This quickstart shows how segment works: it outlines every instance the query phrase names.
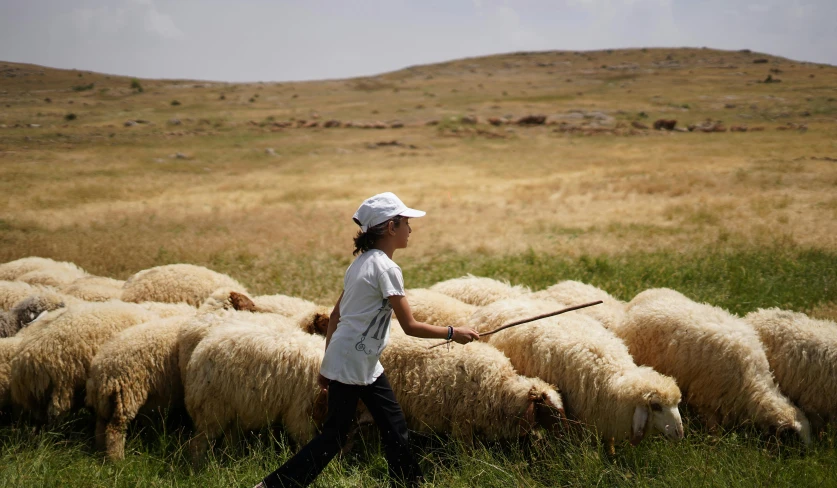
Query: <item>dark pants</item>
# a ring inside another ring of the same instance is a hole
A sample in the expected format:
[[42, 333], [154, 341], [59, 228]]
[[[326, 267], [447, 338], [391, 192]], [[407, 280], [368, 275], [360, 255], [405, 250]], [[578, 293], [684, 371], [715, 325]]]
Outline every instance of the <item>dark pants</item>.
[[358, 399], [362, 400], [371, 414], [380, 431], [388, 464], [390, 478], [393, 482], [410, 486], [419, 482], [423, 478], [420, 469], [410, 449], [406, 420], [384, 373], [376, 381], [369, 385], [351, 385], [331, 381], [328, 388], [328, 416], [321, 433], [312, 440], [283, 465], [263, 480], [268, 488], [279, 488], [303, 487], [310, 484], [341, 449], [347, 439], [355, 413]]

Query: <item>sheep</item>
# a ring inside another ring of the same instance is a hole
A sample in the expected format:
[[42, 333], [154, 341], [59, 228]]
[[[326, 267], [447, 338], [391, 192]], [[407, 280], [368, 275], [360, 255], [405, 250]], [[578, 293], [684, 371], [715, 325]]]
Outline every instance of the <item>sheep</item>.
[[460, 327], [469, 325], [468, 321], [476, 309], [476, 307], [439, 292], [426, 289], [407, 289], [406, 294], [413, 315], [416, 320], [434, 325]]
[[31, 271], [18, 277], [17, 280], [33, 285], [40, 285], [58, 288], [62, 287], [87, 276], [87, 273], [83, 270], [70, 263], [57, 263], [57, 265], [52, 267]]
[[[658, 431], [673, 441], [683, 438], [682, 422], [678, 408], [681, 393], [674, 379], [663, 375], [648, 367], [636, 366], [625, 345], [601, 324], [591, 317], [579, 314], [565, 314], [503, 330], [489, 337], [488, 342], [506, 355], [521, 374], [538, 377], [560, 388], [568, 416], [592, 427], [613, 447], [614, 443], [628, 439], [635, 445], [648, 435]], [[517, 298], [500, 301], [477, 310], [471, 318], [471, 323], [483, 332], [516, 320], [556, 310], [555, 302]]]
[[12, 360], [18, 352], [25, 337], [38, 333], [45, 325], [46, 321], [40, 320], [32, 324], [21, 330], [14, 336], [0, 339], [0, 410], [1, 410], [12, 404], [11, 385], [12, 385], [11, 366]]
[[437, 283], [429, 289], [460, 300], [468, 304], [479, 306], [483, 306], [502, 299], [518, 297], [530, 293], [529, 289], [520, 285], [516, 286], [489, 278], [468, 275], [466, 276]]
[[428, 349], [428, 341], [406, 336], [396, 321], [392, 320], [390, 342], [383, 352], [380, 359], [410, 428], [420, 432], [449, 433], [458, 439], [469, 442], [476, 436], [489, 440], [514, 439], [528, 434], [537, 423], [558, 432], [566, 421], [561, 396], [555, 388], [543, 380], [519, 375], [501, 352], [484, 343], [473, 343], [463, 346]]
[[125, 282], [105, 277], [95, 276], [90, 275], [80, 278], [68, 284], [60, 289], [61, 293], [79, 298], [86, 301], [97, 302], [102, 302], [117, 299], [121, 299], [123, 288]]
[[802, 411], [791, 403], [780, 391], [772, 377], [767, 356], [756, 332], [744, 322], [721, 309], [710, 305], [696, 303], [676, 291], [664, 288], [647, 290], [639, 294], [628, 304], [625, 319], [616, 332], [624, 341], [637, 363], [650, 366], [664, 374], [674, 376], [684, 391], [685, 402], [695, 408], [697, 413], [706, 420], [711, 431], [720, 426], [733, 426], [749, 419], [762, 428], [795, 432], [806, 445], [810, 442], [810, 425]]
[[588, 284], [575, 281], [568, 280], [560, 282], [545, 289], [531, 294], [530, 298], [541, 300], [551, 300], [562, 304], [575, 305], [600, 300], [604, 302], [599, 305], [582, 309], [572, 313], [578, 313], [587, 315], [597, 320], [608, 329], [613, 330], [620, 324], [624, 317], [625, 304], [613, 297], [605, 291]]
[[0, 310], [9, 311], [22, 300], [27, 297], [34, 294], [43, 292], [51, 289], [47, 287], [36, 285], [34, 286], [27, 283], [16, 281], [4, 281], [0, 280]]
[[28, 297], [22, 300], [9, 312], [4, 312], [0, 311], [0, 338], [13, 336], [22, 328], [33, 322], [43, 314], [49, 311], [64, 307], [65, 305], [60, 296], [53, 294], [36, 294]]
[[75, 403], [74, 395], [84, 389], [90, 364], [101, 345], [121, 330], [155, 318], [155, 314], [138, 305], [115, 301], [100, 303], [83, 303], [62, 309], [61, 313], [52, 314], [37, 321], [44, 324], [38, 332], [25, 338], [12, 362], [12, 401], [33, 412], [37, 420], [43, 420], [45, 413], [48, 420], [55, 421], [71, 410]]
[[210, 312], [223, 309], [276, 314], [295, 319], [299, 328], [308, 333], [317, 333], [324, 335], [327, 328], [331, 310], [325, 307], [303, 299], [279, 294], [258, 296], [251, 298], [245, 294], [240, 293], [228, 288], [219, 288], [208, 297], [198, 309], [202, 312]]
[[[73, 263], [65, 262], [58, 262], [51, 259], [38, 257], [26, 257], [0, 265], [0, 280], [17, 281], [25, 281], [31, 284], [46, 284], [50, 286], [55, 286], [54, 284], [46, 283], [41, 283], [41, 281], [54, 282], [60, 281], [64, 285], [67, 278], [73, 276], [79, 278], [88, 274]], [[51, 280], [49, 277], [49, 271], [54, 271], [57, 277], [63, 278], [60, 280]], [[30, 275], [30, 280], [26, 280], [20, 279], [28, 274]]]
[[86, 383], [86, 404], [93, 409], [97, 416], [96, 433], [97, 447], [105, 452], [109, 460], [123, 459], [127, 425], [142, 411], [148, 412], [170, 407], [183, 406], [183, 390], [178, 359], [177, 339], [181, 326], [194, 319], [193, 315], [181, 315], [153, 320], [126, 329], [118, 333], [102, 346], [91, 362]]
[[802, 313], [772, 308], [757, 310], [746, 315], [743, 320], [755, 329], [764, 347], [768, 362], [779, 387], [808, 417], [810, 421], [818, 430], [827, 422], [837, 422], [837, 325], [834, 321], [813, 319]]
[[325, 401], [317, 382], [318, 375], [324, 352], [324, 341], [322, 337], [305, 333], [288, 323], [267, 327], [248, 322], [232, 320], [223, 327], [213, 327], [194, 349], [186, 367], [184, 379], [185, 404], [195, 426], [196, 434], [190, 442], [193, 463], [198, 464], [202, 458], [210, 441], [229, 431], [236, 420], [240, 429], [249, 430], [265, 427], [275, 422], [280, 422], [294, 441], [301, 444], [310, 439], [315, 431], [315, 425], [322, 421], [325, 413]]
[[129, 278], [123, 287], [122, 300], [129, 302], [143, 302], [148, 301], [173, 303], [184, 302], [198, 308], [217, 288], [227, 287], [246, 294], [246, 289], [232, 278], [203, 267], [187, 264], [173, 264], [151, 268], [138, 272]]

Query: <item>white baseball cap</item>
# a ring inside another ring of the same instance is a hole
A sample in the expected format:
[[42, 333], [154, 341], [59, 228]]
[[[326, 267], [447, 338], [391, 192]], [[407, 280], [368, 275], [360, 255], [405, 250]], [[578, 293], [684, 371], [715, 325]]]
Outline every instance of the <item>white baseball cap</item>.
[[400, 216], [412, 218], [416, 218], [425, 216], [426, 212], [407, 207], [396, 195], [390, 192], [385, 192], [373, 196], [364, 201], [355, 213], [352, 219], [361, 227], [361, 232], [365, 232], [370, 228], [382, 223], [396, 216]]

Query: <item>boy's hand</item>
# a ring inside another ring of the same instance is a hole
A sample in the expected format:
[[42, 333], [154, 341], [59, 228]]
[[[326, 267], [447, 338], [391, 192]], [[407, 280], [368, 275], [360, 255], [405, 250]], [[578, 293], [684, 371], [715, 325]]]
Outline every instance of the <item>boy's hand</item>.
[[321, 374], [319, 374], [318, 377], [318, 383], [322, 390], [322, 391], [327, 392], [328, 386], [331, 380], [325, 377]]
[[465, 327], [453, 328], [453, 333], [452, 340], [458, 343], [462, 344], [466, 344], [479, 339], [479, 333], [472, 329]]

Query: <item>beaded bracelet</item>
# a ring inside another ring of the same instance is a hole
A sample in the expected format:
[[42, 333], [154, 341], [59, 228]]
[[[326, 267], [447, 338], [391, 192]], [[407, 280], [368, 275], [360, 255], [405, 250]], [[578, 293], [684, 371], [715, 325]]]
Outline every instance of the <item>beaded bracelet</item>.
[[448, 326], [448, 333], [447, 340], [451, 340], [453, 336], [453, 328], [452, 326]]

